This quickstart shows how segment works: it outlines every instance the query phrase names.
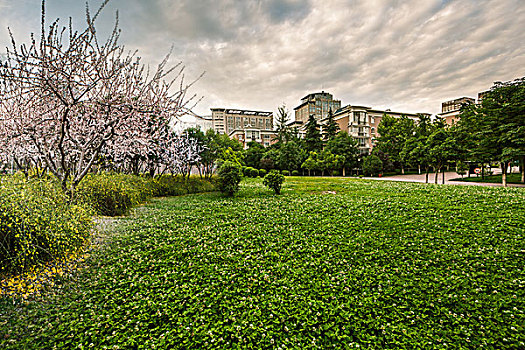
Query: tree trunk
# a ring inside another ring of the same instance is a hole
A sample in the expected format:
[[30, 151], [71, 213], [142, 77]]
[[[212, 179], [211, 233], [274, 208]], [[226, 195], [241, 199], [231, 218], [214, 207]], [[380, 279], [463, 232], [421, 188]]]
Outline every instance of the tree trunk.
[[503, 162], [501, 163], [502, 175], [502, 183], [503, 187], [507, 187], [507, 162]]
[[438, 179], [439, 171], [440, 170], [436, 169], [435, 174], [435, 184], [438, 184]]
[[483, 162], [481, 165], [481, 178], [484, 179], [485, 177], [485, 165]]
[[421, 166], [422, 165], [418, 164], [418, 172], [421, 176]]
[[521, 177], [521, 182], [524, 183], [525, 183], [525, 156], [522, 156], [521, 159], [520, 167]]
[[346, 171], [345, 173], [346, 168], [344, 166], [342, 170], [343, 177], [347, 176], [346, 175]]
[[425, 169], [425, 183], [428, 183], [429, 181], [429, 169], [427, 166]]
[[443, 167], [442, 174], [442, 184], [445, 184], [445, 170]]
[[401, 165], [401, 169], [403, 176], [405, 174], [405, 170], [404, 165]]

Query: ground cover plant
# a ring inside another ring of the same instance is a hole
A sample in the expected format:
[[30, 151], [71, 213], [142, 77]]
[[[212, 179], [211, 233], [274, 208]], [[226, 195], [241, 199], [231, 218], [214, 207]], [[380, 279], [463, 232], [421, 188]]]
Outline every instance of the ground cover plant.
[[525, 347], [524, 274], [525, 192], [521, 189], [444, 186], [337, 178], [309, 178], [289, 177], [283, 187], [281, 196], [275, 196], [265, 189], [260, 179], [245, 179], [235, 197], [229, 198], [216, 193], [157, 199], [132, 215], [121, 219], [104, 244], [86, 260], [86, 266], [71, 279], [62, 279], [60, 288], [38, 299], [23, 303], [15, 299], [3, 299], [0, 315], [0, 347], [7, 348], [219, 348], [418, 348], [521, 348]]

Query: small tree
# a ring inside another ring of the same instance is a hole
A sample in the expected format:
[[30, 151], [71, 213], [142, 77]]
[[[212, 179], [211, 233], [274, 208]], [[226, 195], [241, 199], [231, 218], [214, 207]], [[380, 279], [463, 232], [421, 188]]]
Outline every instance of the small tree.
[[456, 173], [462, 177], [463, 178], [464, 174], [465, 176], [467, 169], [468, 171], [468, 167], [465, 163], [461, 162], [458, 162], [457, 164], [457, 168]]
[[338, 123], [334, 120], [333, 115], [331, 108], [330, 108], [328, 113], [327, 120], [326, 124], [324, 128], [324, 135], [325, 141], [329, 141], [335, 138], [340, 129]]
[[218, 171], [219, 181], [219, 190], [228, 196], [231, 196], [239, 190], [239, 184], [242, 178], [241, 166], [237, 163], [228, 160], [223, 162]]
[[285, 180], [285, 176], [281, 174], [277, 171], [276, 170], [272, 170], [265, 176], [262, 183], [270, 189], [274, 190], [275, 193], [279, 195], [281, 192], [281, 187]]

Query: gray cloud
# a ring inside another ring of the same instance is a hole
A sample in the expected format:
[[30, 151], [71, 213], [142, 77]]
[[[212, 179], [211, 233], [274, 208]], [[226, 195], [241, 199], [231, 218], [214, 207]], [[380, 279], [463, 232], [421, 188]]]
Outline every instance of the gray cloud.
[[[177, 1], [161, 0], [113, 0], [99, 22], [102, 32], [110, 30], [116, 8], [120, 11], [123, 44], [131, 48], [137, 48], [145, 61], [157, 63], [173, 44], [175, 60], [184, 60], [189, 75], [195, 77], [206, 70], [206, 76], [195, 85], [194, 92], [205, 97], [197, 109], [198, 113], [209, 113], [209, 108], [221, 106], [273, 110], [284, 101], [291, 110], [308, 93], [323, 89], [332, 93], [345, 104], [356, 104], [410, 111], [440, 112], [441, 101], [461, 96], [473, 96], [491, 86], [493, 81], [504, 81], [525, 75], [525, 32], [520, 19], [525, 17], [525, 3], [520, 0], [429, 0], [425, 1], [349, 0], [263, 0], [251, 1], [229, 0], [204, 1], [192, 0]], [[29, 0], [14, 3], [0, 0], [0, 30], [8, 25], [24, 37], [30, 30], [38, 31], [38, 13], [39, 1]], [[84, 7], [82, 1], [49, 0], [48, 17], [73, 15], [81, 23]], [[0, 31], [2, 47], [8, 42]], [[101, 1], [91, 1], [92, 8]]]

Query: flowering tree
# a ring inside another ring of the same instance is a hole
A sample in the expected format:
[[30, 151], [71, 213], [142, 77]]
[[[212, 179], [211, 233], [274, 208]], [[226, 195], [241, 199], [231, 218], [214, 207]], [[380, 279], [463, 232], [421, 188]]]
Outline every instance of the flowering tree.
[[166, 133], [166, 125], [188, 109], [193, 97], [186, 100], [186, 94], [191, 84], [184, 85], [183, 67], [179, 64], [167, 69], [169, 54], [153, 72], [143, 65], [135, 52], [127, 52], [119, 44], [118, 13], [113, 32], [105, 42], [99, 42], [94, 22], [109, 0], [105, 0], [93, 17], [86, 4], [86, 28], [81, 32], [73, 30], [71, 18], [67, 27], [61, 27], [58, 19], [45, 30], [45, 1], [42, 1], [41, 35], [38, 41], [32, 35], [30, 44], [18, 47], [11, 32], [12, 48], [7, 50], [7, 59], [0, 66], [0, 92], [3, 98], [0, 103], [0, 129], [8, 136], [4, 146], [0, 149], [3, 159], [10, 157], [22, 168], [40, 163], [58, 178], [64, 190], [72, 195], [76, 187], [99, 158], [103, 150], [117, 160], [123, 160], [130, 157], [135, 153], [152, 153], [162, 146], [157, 140]]

